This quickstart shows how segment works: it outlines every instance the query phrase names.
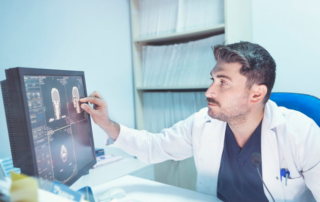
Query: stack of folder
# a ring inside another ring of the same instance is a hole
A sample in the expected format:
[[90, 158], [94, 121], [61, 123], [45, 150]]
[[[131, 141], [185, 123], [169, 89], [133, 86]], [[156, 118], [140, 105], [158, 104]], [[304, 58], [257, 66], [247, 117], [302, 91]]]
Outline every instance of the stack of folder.
[[141, 37], [146, 37], [163, 35], [178, 32], [190, 30], [195, 29], [200, 29], [213, 26], [224, 23], [224, 0], [139, 0], [140, 29]]
[[218, 35], [203, 39], [186, 43], [160, 46], [142, 46], [142, 58], [143, 80], [143, 87], [157, 87], [198, 86], [206, 86], [211, 84], [210, 76], [210, 72], [216, 63], [214, 57], [211, 47], [224, 42], [224, 34]]
[[157, 133], [161, 131], [162, 129], [171, 127], [173, 124], [185, 119], [194, 113], [207, 106], [207, 103], [204, 91], [199, 91], [197, 92], [144, 92], [143, 95], [144, 109], [144, 113], [145, 129], [150, 132]]

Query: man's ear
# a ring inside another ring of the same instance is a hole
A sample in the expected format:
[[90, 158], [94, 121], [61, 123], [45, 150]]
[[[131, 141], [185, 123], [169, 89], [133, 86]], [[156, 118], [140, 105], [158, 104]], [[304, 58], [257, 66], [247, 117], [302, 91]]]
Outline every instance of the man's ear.
[[251, 89], [250, 98], [250, 103], [259, 103], [257, 102], [263, 101], [264, 98], [267, 93], [267, 89], [266, 85], [262, 84], [259, 85], [255, 84], [254, 84]]

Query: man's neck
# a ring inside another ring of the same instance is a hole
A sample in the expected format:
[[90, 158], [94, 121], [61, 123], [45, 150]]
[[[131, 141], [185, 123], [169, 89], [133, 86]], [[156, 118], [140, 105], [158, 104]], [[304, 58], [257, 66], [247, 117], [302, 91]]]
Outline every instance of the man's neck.
[[255, 112], [256, 113], [251, 113], [247, 115], [246, 119], [241, 121], [242, 122], [234, 121], [228, 123], [231, 130], [232, 131], [237, 142], [239, 147], [242, 148], [250, 138], [261, 121], [264, 115], [264, 109], [260, 110]]

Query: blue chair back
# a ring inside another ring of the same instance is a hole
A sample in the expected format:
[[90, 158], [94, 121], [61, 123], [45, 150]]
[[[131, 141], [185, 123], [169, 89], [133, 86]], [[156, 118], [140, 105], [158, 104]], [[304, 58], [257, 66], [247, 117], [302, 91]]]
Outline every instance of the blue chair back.
[[270, 100], [274, 101], [278, 106], [282, 106], [287, 108], [290, 109], [298, 111], [304, 114], [315, 121], [320, 128], [320, 100], [316, 97], [304, 94], [292, 93], [271, 93]]

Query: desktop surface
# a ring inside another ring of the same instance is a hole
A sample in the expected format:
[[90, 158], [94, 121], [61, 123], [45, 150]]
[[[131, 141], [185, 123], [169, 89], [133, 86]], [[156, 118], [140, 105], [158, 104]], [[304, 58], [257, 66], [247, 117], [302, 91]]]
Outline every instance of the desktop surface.
[[70, 189], [77, 190], [86, 186], [90, 186], [97, 200], [101, 194], [105, 193], [109, 190], [116, 188], [122, 189], [126, 192], [126, 196], [123, 198], [118, 200], [118, 202], [161, 202], [171, 202], [177, 202], [181, 201], [186, 202], [198, 202], [215, 201], [220, 202], [220, 200], [214, 196], [208, 195], [193, 191], [145, 179], [133, 176], [142, 171], [149, 171], [151, 167], [153, 170], [153, 165], [149, 165], [129, 155], [122, 150], [111, 146], [104, 147], [106, 154], [114, 154], [124, 156], [123, 160], [115, 162], [90, 170], [89, 174], [82, 177], [70, 187], [72, 188]]
[[[86, 186], [94, 187], [126, 175], [133, 175], [137, 176], [142, 172], [149, 171], [149, 170], [153, 171], [153, 165], [149, 165], [130, 155], [118, 148], [111, 146], [106, 146], [102, 148], [104, 149], [106, 155], [111, 154], [118, 155], [124, 157], [122, 160], [118, 161], [92, 169], [89, 170], [89, 174], [83, 176], [79, 179], [72, 185], [71, 184], [71, 189], [76, 190], [80, 189]], [[154, 175], [152, 173], [148, 175]]]
[[150, 202], [164, 202], [162, 201], [170, 202], [177, 202], [181, 201], [186, 202], [207, 202], [220, 201], [217, 197], [210, 195], [203, 194], [198, 192], [188, 190], [164, 184], [149, 180], [127, 175], [117, 179], [100, 185], [92, 188], [94, 195], [97, 197], [107, 191], [114, 188], [119, 188], [123, 189], [126, 193], [126, 197], [116, 200], [119, 202], [133, 201]]

